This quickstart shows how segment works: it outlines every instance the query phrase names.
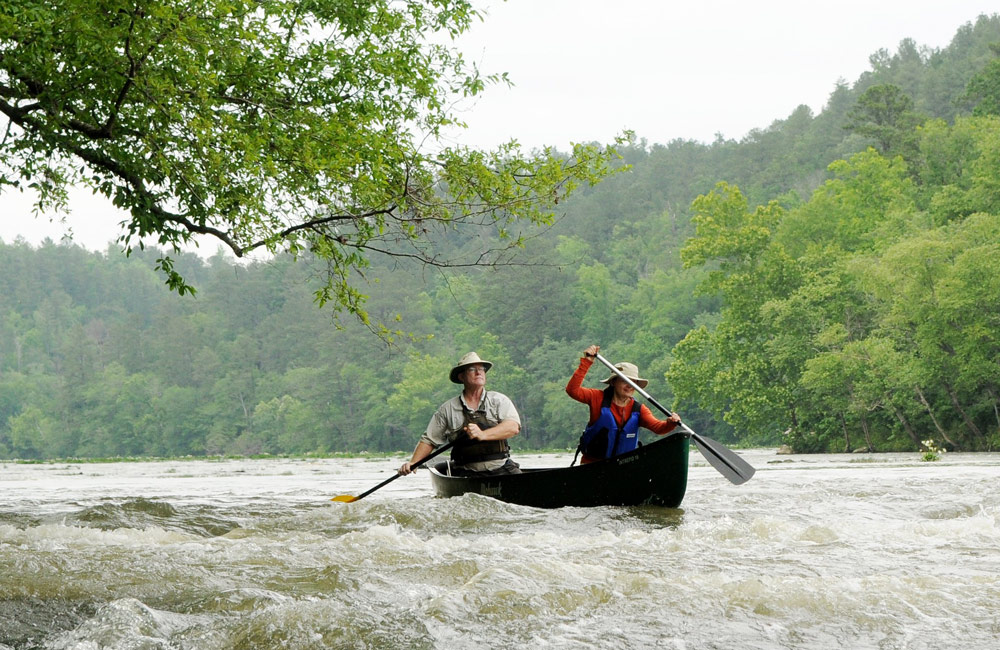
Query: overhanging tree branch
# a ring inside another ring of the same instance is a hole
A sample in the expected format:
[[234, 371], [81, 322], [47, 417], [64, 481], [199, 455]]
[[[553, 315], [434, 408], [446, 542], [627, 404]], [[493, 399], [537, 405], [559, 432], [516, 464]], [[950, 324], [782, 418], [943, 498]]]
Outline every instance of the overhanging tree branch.
[[[416, 259], [433, 266], [455, 265], [438, 251], [443, 233], [467, 225], [511, 245], [486, 247], [484, 254], [460, 264], [496, 266], [510, 263], [521, 237], [510, 239], [510, 230], [524, 231], [550, 225], [554, 207], [580, 185], [593, 185], [619, 169], [613, 146], [578, 145], [565, 154], [550, 150], [526, 154], [514, 142], [489, 152], [453, 147], [430, 153], [420, 143], [434, 143], [443, 126], [458, 124], [452, 99], [474, 96], [505, 75], [483, 76], [454, 49], [430, 41], [429, 28], [455, 38], [481, 17], [468, 0], [371, 0], [361, 12], [348, 3], [288, 3], [281, 0], [263, 0], [249, 7], [226, 4], [206, 6], [201, 0], [172, 0], [146, 12], [129, 0], [105, 0], [98, 8], [86, 0], [69, 0], [56, 6], [40, 3], [30, 14], [0, 4], [0, 110], [15, 127], [0, 144], [0, 184], [37, 177], [46, 184], [39, 203], [58, 204], [70, 184], [85, 184], [130, 213], [119, 239], [127, 252], [150, 236], [174, 252], [196, 235], [214, 237], [239, 258], [258, 249], [298, 251], [308, 248], [331, 265], [331, 279], [316, 298], [364, 318], [363, 296], [349, 285], [351, 272], [366, 268], [367, 254]], [[190, 289], [166, 256], [159, 264], [169, 285], [183, 293]]]

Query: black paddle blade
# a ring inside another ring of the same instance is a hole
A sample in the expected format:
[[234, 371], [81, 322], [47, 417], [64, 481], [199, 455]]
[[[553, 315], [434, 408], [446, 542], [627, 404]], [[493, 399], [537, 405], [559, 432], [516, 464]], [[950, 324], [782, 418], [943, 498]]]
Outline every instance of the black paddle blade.
[[719, 443], [713, 440], [692, 432], [690, 432], [691, 437], [699, 450], [709, 463], [731, 482], [736, 485], [740, 485], [748, 481], [755, 473], [755, 468], [737, 454]]

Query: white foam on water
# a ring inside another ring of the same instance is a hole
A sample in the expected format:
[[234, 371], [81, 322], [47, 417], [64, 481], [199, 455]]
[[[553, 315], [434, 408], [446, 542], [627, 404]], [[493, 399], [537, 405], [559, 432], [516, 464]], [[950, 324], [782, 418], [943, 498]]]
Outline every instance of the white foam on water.
[[[101, 476], [63, 477], [51, 496], [30, 502], [33, 469], [18, 468], [17, 491], [5, 493], [0, 509], [0, 596], [9, 611], [37, 614], [38, 603], [77, 614], [70, 630], [52, 626], [44, 645], [54, 649], [111, 647], [160, 649], [385, 647], [390, 648], [706, 648], [844, 650], [995, 649], [1000, 630], [996, 612], [1000, 610], [1000, 455], [957, 455], [934, 465], [901, 456], [864, 464], [842, 457], [794, 457], [772, 467], [762, 451], [747, 455], [760, 470], [750, 483], [732, 487], [710, 467], [694, 467], [683, 509], [613, 508], [537, 510], [475, 496], [436, 500], [421, 476], [354, 503], [329, 503], [329, 476], [351, 477], [351, 463], [267, 464], [242, 463], [228, 466], [223, 481], [198, 467], [183, 467], [192, 477], [174, 478], [167, 463], [159, 467], [145, 491], [134, 467], [115, 480], [115, 467], [101, 468]], [[381, 479], [391, 461], [358, 462], [358, 478], [338, 484], [338, 492], [359, 493]], [[106, 516], [127, 526], [69, 523], [81, 512]], [[314, 502], [304, 498], [315, 470], [322, 470]], [[53, 471], [38, 471], [38, 481], [53, 481]], [[224, 484], [225, 497], [204, 493]]]

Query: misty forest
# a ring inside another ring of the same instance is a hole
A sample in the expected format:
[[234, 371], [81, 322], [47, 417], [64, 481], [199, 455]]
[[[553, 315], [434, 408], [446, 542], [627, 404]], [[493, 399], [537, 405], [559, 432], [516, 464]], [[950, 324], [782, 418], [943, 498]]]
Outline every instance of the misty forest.
[[[268, 183], [246, 169], [266, 169], [273, 161], [258, 156], [239, 171], [224, 150], [196, 168], [179, 150], [212, 152], [209, 132], [256, 134], [287, 102], [267, 97], [277, 108], [233, 117], [233, 124], [202, 124], [178, 141], [154, 124], [131, 140], [147, 149], [129, 153], [106, 131], [76, 125], [87, 110], [107, 110], [108, 105], [34, 111], [26, 96], [39, 94], [45, 72], [0, 50], [0, 98], [8, 121], [4, 194], [33, 183], [47, 205], [59, 205], [61, 185], [36, 182], [47, 174], [69, 184], [81, 180], [42, 162], [51, 151], [86, 161], [91, 185], [135, 216], [124, 239], [96, 253], [71, 242], [0, 242], [0, 459], [25, 459], [387, 452], [410, 451], [437, 405], [458, 391], [447, 375], [462, 354], [472, 349], [494, 364], [487, 387], [510, 395], [523, 419], [513, 450], [573, 449], [586, 422], [586, 410], [563, 391], [585, 347], [598, 343], [607, 359], [637, 363], [651, 395], [676, 410], [693, 430], [736, 446], [787, 445], [796, 452], [987, 450], [1000, 449], [1000, 15], [980, 17], [958, 28], [949, 46], [935, 50], [904, 39], [895, 50], [872, 53], [870, 70], [855, 80], [832, 82], [828, 102], [817, 114], [805, 105], [738, 140], [649, 142], [631, 133], [609, 147], [592, 143], [569, 152], [501, 150], [493, 159], [458, 150], [433, 163], [444, 175], [424, 178], [411, 150], [397, 153], [390, 127], [412, 119], [414, 106], [437, 108], [438, 97], [402, 97], [398, 106], [358, 105], [355, 172], [314, 186], [322, 153], [304, 154], [267, 201], [256, 202], [254, 188]], [[268, 221], [275, 206], [322, 215], [300, 230]], [[212, 226], [212, 219], [244, 208], [256, 230]], [[362, 157], [404, 160], [407, 177], [384, 175]], [[193, 234], [217, 236], [215, 254], [179, 247]], [[348, 223], [330, 217], [346, 205], [377, 206]], [[420, 62], [404, 62], [419, 80], [395, 78], [389, 87], [424, 87]], [[21, 42], [10, 21], [0, 16], [0, 44]], [[289, 135], [268, 145], [301, 152], [306, 144]], [[423, 125], [431, 132], [448, 121], [442, 113]], [[469, 93], [494, 80], [465, 79]], [[394, 197], [377, 194], [389, 186], [406, 187]], [[323, 104], [320, 88], [299, 91]], [[230, 179], [223, 193], [209, 179]], [[594, 367], [588, 386], [607, 374]]]

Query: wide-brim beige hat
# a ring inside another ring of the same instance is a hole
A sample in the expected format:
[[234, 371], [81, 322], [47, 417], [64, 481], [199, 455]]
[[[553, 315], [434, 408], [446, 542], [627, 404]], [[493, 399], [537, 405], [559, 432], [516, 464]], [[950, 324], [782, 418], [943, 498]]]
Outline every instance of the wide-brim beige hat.
[[[614, 365], [619, 370], [627, 377], [637, 384], [641, 388], [645, 388], [648, 384], [648, 380], [639, 377], [638, 369], [636, 365], [626, 362], [622, 362]], [[601, 383], [610, 384], [612, 380], [619, 376], [613, 372], [609, 377], [601, 381]]]
[[492, 363], [481, 359], [476, 352], [468, 352], [463, 356], [455, 367], [450, 371], [450, 381], [461, 385], [462, 381], [457, 377], [468, 366], [476, 364], [481, 364], [487, 372], [492, 367]]

